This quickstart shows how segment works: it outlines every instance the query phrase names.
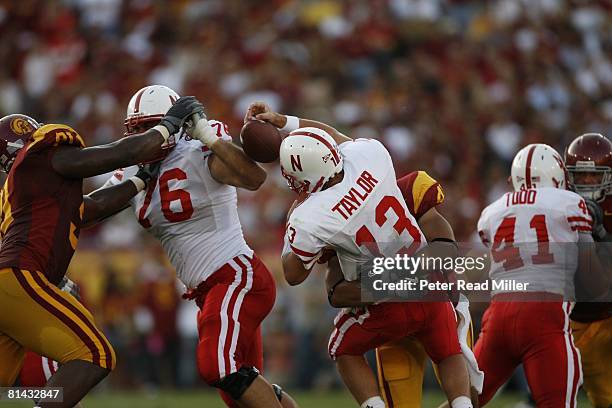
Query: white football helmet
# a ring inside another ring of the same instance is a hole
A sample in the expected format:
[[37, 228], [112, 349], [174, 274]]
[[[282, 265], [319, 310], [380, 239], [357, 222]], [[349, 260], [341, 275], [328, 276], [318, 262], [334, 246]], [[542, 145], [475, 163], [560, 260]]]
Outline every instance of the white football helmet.
[[343, 169], [343, 160], [336, 143], [332, 137], [325, 131], [314, 127], [306, 127], [293, 130], [282, 142], [280, 148], [280, 161], [282, 174], [287, 180], [290, 188], [298, 193], [312, 193], [320, 190], [326, 182]]
[[534, 188], [553, 187], [563, 189], [567, 189], [567, 172], [563, 160], [558, 152], [553, 148], [545, 144], [530, 144], [519, 151], [514, 158], [511, 169], [511, 177], [513, 186], [515, 191]]
[[[141, 133], [157, 125], [169, 109], [180, 97], [174, 90], [162, 85], [151, 85], [143, 88], [136, 92], [132, 97], [128, 105], [127, 109], [125, 122], [126, 130], [125, 136]], [[164, 147], [164, 155], [155, 161], [163, 159], [176, 144], [176, 139], [172, 134]]]

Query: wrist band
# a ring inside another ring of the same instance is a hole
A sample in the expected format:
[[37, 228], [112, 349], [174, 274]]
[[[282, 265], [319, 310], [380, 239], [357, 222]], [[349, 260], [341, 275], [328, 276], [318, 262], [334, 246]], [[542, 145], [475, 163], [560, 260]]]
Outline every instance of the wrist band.
[[295, 116], [292, 116], [286, 115], [286, 123], [284, 127], [279, 130], [286, 132], [291, 132], [299, 128], [299, 118]]
[[169, 131], [165, 126], [161, 125], [158, 125], [152, 128], [152, 129], [157, 131], [161, 134], [164, 139], [164, 143], [166, 143], [169, 137], [170, 136]]
[[345, 281], [345, 280], [346, 279], [342, 278], [337, 282], [329, 289], [328, 294], [328, 301], [333, 307], [332, 302], [332, 298], [336, 288], [338, 285]]
[[458, 247], [458, 246], [457, 242], [453, 240], [448, 238], [444, 238], [440, 237], [441, 238], [435, 238], [430, 242], [444, 242], [453, 244], [457, 249]]
[[140, 192], [144, 190], [146, 186], [146, 184], [143, 180], [136, 176], [133, 176], [128, 179], [128, 180], [132, 182], [135, 186], [137, 190], [137, 192]]
[[210, 148], [215, 143], [220, 140], [216, 133], [212, 127], [206, 119], [199, 119], [196, 123], [193, 135], [202, 143]]

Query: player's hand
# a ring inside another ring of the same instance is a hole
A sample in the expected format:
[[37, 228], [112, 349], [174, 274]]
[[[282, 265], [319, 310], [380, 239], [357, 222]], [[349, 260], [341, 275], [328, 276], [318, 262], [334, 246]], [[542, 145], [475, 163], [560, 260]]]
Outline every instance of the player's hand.
[[244, 122], [246, 123], [247, 121], [256, 119], [268, 122], [272, 124], [279, 129], [284, 127], [287, 122], [286, 116], [276, 112], [272, 111], [270, 107], [266, 103], [262, 102], [253, 102], [249, 107], [245, 115]]
[[69, 293], [78, 300], [80, 301], [81, 300], [80, 291], [78, 285], [71, 280], [65, 276], [64, 277], [60, 282], [57, 287], [61, 290]]
[[211, 147], [215, 143], [221, 139], [217, 135], [213, 128], [210, 125], [206, 116], [204, 112], [200, 112], [193, 115], [190, 120], [186, 122], [186, 131], [188, 136], [199, 141], [206, 146]]
[[161, 165], [161, 160], [156, 162], [140, 165], [138, 171], [135, 176], [139, 178], [146, 184], [147, 184], [152, 180], [157, 178]]
[[270, 108], [265, 102], [258, 101], [251, 104], [247, 110], [244, 119], [244, 123], [248, 122], [248, 121], [256, 119], [256, 115], [261, 114], [268, 112], [273, 112]]
[[591, 199], [585, 199], [587, 206], [589, 212], [593, 220], [592, 231], [593, 236], [597, 240], [604, 240], [607, 234], [607, 232], [603, 224], [604, 218], [603, 210], [598, 203]]
[[167, 112], [165, 116], [161, 119], [160, 125], [165, 126], [170, 135], [174, 134], [179, 131], [186, 121], [190, 119], [195, 114], [204, 114], [204, 109], [202, 104], [193, 96], [185, 96], [178, 99]]

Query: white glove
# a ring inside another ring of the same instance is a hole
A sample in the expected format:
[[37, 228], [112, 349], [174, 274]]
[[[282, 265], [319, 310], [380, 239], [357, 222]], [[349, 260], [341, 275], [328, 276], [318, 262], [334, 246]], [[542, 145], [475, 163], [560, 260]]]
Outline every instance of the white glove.
[[192, 116], [192, 120], [195, 124], [191, 127], [191, 138], [199, 140], [203, 144], [209, 147], [209, 148], [220, 139], [214, 130], [210, 125], [205, 115], [200, 115], [196, 114]]

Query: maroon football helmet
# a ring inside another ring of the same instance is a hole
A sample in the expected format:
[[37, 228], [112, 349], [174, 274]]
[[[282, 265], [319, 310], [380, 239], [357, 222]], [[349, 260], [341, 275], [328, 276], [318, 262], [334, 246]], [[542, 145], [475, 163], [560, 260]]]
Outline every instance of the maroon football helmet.
[[612, 192], [612, 142], [601, 134], [593, 133], [587, 133], [578, 137], [566, 148], [565, 155], [565, 163], [569, 173], [569, 184], [571, 189], [585, 198], [591, 199], [597, 201], [601, 201], [605, 199], [606, 195]]
[[41, 125], [31, 117], [21, 114], [11, 114], [0, 119], [0, 169], [8, 174], [12, 165], [19, 150], [24, 147], [28, 140], [39, 126]]

